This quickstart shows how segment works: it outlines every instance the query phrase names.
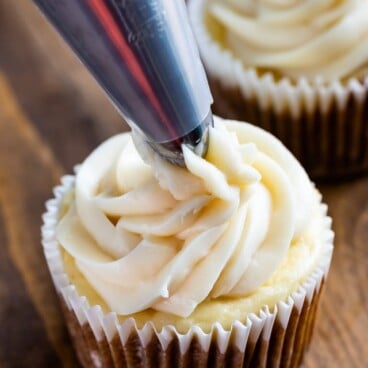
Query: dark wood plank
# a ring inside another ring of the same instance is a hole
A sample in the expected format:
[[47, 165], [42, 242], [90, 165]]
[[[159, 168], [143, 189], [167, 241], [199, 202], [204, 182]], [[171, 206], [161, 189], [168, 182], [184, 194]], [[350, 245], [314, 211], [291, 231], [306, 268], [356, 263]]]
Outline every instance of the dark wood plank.
[[5, 366], [14, 367], [29, 366], [34, 363], [38, 366], [75, 366], [75, 360], [60, 313], [61, 313], [40, 246], [40, 235], [41, 215], [44, 210], [44, 203], [63, 171], [50, 150], [24, 115], [17, 104], [14, 96], [4, 78], [0, 74], [0, 100], [2, 104], [0, 111], [0, 159], [1, 249], [1, 294], [4, 298], [1, 304], [1, 318], [2, 322], [0, 350], [1, 360], [5, 360]]

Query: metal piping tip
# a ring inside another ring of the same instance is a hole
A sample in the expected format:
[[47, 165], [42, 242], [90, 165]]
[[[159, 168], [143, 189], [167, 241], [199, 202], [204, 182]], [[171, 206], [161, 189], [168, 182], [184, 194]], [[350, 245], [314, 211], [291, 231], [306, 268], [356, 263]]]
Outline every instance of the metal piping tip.
[[202, 157], [206, 155], [208, 149], [209, 139], [209, 127], [213, 125], [213, 117], [210, 111], [207, 116], [199, 126], [184, 136], [177, 139], [178, 140], [162, 143], [158, 143], [147, 140], [148, 145], [162, 157], [173, 164], [178, 166], [185, 167], [185, 164], [182, 149], [182, 145], [185, 145], [198, 155]]
[[205, 156], [208, 145], [208, 128], [212, 121], [210, 110], [212, 99], [205, 73], [190, 27], [184, 1], [180, 0], [111, 0], [107, 1], [97, 0], [33, 0], [39, 7], [68, 43], [100, 84], [118, 110], [132, 128], [139, 130], [150, 147], [168, 161], [181, 166], [185, 166], [181, 145], [185, 144], [199, 155]]

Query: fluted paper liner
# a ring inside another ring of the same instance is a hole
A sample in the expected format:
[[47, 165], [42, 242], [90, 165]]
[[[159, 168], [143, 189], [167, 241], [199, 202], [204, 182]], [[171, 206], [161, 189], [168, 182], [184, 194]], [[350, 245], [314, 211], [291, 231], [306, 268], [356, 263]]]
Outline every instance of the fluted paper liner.
[[309, 81], [305, 78], [301, 78], [294, 82], [286, 77], [276, 80], [274, 75], [270, 72], [260, 75], [255, 68], [245, 68], [241, 61], [212, 39], [205, 25], [204, 16], [207, 0], [191, 0], [188, 5], [193, 28], [199, 47], [201, 56], [207, 72], [211, 89], [214, 99], [213, 111], [221, 117], [249, 122], [265, 129], [277, 136], [293, 153], [313, 178], [334, 178], [368, 172], [368, 77], [352, 78], [346, 81], [323, 82], [321, 78]]
[[45, 255], [53, 281], [61, 301], [70, 334], [80, 361], [84, 367], [208, 367], [295, 367], [299, 365], [310, 340], [319, 297], [331, 261], [333, 233], [330, 228], [332, 220], [326, 216], [327, 207], [321, 204], [321, 211], [324, 216], [325, 230], [323, 234], [324, 252], [318, 267], [303, 284], [284, 301], [279, 302], [271, 308], [265, 307], [259, 311], [245, 316], [244, 322], [234, 321], [230, 330], [226, 330], [218, 323], [214, 323], [210, 332], [206, 333], [196, 326], [190, 328], [186, 334], [180, 334], [173, 325], [165, 326], [161, 331], [157, 331], [152, 323], [148, 322], [143, 328], [138, 328], [133, 317], [120, 324], [115, 313], [104, 314], [100, 306], [90, 306], [86, 298], [78, 294], [74, 285], [70, 283], [64, 270], [60, 247], [55, 237], [55, 230], [59, 215], [59, 210], [64, 196], [73, 188], [75, 176], [65, 176], [61, 179], [62, 185], [54, 189], [54, 198], [46, 202], [46, 212], [43, 216], [42, 241]]

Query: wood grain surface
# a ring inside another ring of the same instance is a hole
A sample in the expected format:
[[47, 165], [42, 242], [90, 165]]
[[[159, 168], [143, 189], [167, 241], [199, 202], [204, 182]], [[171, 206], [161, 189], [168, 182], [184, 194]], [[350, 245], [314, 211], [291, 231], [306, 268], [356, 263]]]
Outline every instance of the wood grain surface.
[[[127, 128], [89, 75], [27, 0], [0, 0], [0, 367], [79, 367], [64, 325], [40, 246], [40, 225], [45, 200], [51, 196], [51, 190], [62, 174], [71, 172], [73, 165], [79, 162], [99, 143], [113, 134]], [[311, 348], [305, 359], [304, 366], [309, 368], [342, 367], [368, 367], [368, 176], [348, 182], [320, 187], [332, 215], [336, 234], [335, 251], [329, 277], [320, 307]]]

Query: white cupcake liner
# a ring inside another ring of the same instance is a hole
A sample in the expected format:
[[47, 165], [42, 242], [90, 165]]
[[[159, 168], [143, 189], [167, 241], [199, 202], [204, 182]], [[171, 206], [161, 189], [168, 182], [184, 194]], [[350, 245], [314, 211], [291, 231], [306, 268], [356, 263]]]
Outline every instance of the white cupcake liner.
[[294, 367], [301, 359], [310, 339], [316, 308], [322, 285], [328, 273], [332, 252], [333, 233], [331, 229], [331, 219], [326, 216], [327, 208], [324, 204], [320, 206], [323, 217], [323, 228], [322, 241], [324, 245], [323, 254], [317, 268], [303, 284], [284, 301], [280, 301], [271, 310], [266, 306], [257, 313], [252, 313], [245, 317], [245, 322], [234, 321], [230, 330], [226, 330], [218, 323], [214, 323], [210, 332], [205, 334], [198, 326], [191, 327], [186, 334], [179, 333], [174, 326], [168, 325], [158, 332], [152, 322], [147, 322], [143, 328], [138, 328], [133, 317], [120, 324], [115, 313], [104, 314], [100, 306], [90, 306], [86, 297], [79, 295], [75, 287], [69, 280], [64, 270], [60, 246], [55, 237], [55, 230], [59, 217], [60, 208], [64, 197], [74, 186], [75, 177], [70, 175], [61, 179], [62, 184], [54, 189], [54, 198], [46, 202], [46, 212], [43, 216], [42, 241], [44, 252], [51, 275], [62, 304], [68, 327], [80, 361], [86, 367], [224, 367]]
[[320, 77], [310, 80], [303, 78], [293, 81], [286, 77], [277, 80], [272, 72], [259, 74], [256, 68], [247, 68], [230, 51], [223, 48], [212, 38], [205, 26], [204, 17], [207, 0], [191, 0], [187, 5], [193, 29], [208, 76], [214, 99], [214, 112], [222, 117], [250, 122], [270, 131], [281, 139], [302, 163], [313, 177], [332, 177], [368, 172], [368, 75], [361, 80], [353, 78], [343, 82], [339, 81], [324, 82]]

